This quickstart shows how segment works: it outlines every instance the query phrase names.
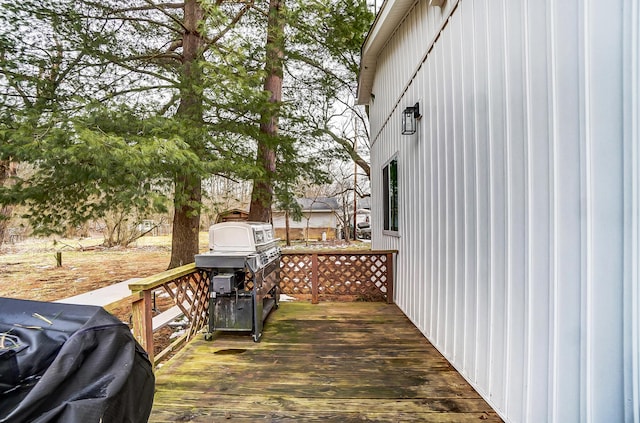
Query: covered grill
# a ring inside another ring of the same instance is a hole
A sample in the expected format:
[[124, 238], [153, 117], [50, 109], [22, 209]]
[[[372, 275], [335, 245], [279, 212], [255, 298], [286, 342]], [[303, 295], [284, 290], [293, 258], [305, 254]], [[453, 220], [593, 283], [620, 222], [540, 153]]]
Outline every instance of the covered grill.
[[209, 332], [205, 337], [209, 339], [215, 330], [230, 331], [251, 331], [254, 341], [258, 341], [262, 334], [263, 324], [270, 311], [278, 306], [280, 273], [280, 249], [273, 235], [273, 228], [269, 223], [247, 222], [226, 222], [211, 226], [209, 232], [209, 252], [195, 256], [196, 267], [207, 270], [210, 278]]

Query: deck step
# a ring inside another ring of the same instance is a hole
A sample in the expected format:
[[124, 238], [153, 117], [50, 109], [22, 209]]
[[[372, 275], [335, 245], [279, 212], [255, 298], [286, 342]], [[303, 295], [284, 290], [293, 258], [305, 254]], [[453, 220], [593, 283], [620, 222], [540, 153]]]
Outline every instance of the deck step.
[[[185, 315], [180, 308], [180, 307], [176, 305], [165, 311], [153, 317], [152, 322], [153, 332], [165, 326], [183, 316]], [[188, 303], [183, 305], [188, 306]]]
[[57, 303], [98, 306], [103, 307], [125, 299], [133, 295], [128, 286], [130, 284], [140, 280], [140, 278], [134, 278], [114, 284], [101, 288], [81, 294], [54, 301]]
[[[138, 281], [142, 278], [133, 278], [128, 280], [111, 285], [81, 294], [54, 301], [58, 303], [84, 305], [106, 307], [113, 304], [131, 297], [132, 293], [128, 285]], [[184, 315], [180, 307], [176, 305], [161, 313], [153, 317], [152, 323], [154, 331], [163, 327], [176, 320]], [[188, 310], [189, 304], [185, 302], [183, 305]]]

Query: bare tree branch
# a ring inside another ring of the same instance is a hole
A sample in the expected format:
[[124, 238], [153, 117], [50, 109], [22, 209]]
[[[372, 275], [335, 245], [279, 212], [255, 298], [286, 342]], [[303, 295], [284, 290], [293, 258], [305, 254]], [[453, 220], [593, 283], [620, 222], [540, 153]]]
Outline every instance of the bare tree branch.
[[346, 151], [352, 159], [365, 173], [368, 178], [370, 178], [370, 167], [366, 160], [363, 159], [354, 148], [353, 144], [350, 140], [340, 137], [333, 132], [329, 129], [325, 127], [326, 128], [320, 128], [317, 130], [324, 134], [328, 135]]

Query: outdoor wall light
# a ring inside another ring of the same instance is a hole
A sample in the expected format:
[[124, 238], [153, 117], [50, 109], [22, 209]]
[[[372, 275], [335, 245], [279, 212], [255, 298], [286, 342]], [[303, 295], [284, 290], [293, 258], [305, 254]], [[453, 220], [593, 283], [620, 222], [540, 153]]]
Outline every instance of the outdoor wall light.
[[410, 106], [404, 109], [402, 116], [402, 135], [410, 135], [415, 134], [417, 127], [417, 121], [421, 116], [419, 110], [419, 103], [417, 103], [413, 106]]

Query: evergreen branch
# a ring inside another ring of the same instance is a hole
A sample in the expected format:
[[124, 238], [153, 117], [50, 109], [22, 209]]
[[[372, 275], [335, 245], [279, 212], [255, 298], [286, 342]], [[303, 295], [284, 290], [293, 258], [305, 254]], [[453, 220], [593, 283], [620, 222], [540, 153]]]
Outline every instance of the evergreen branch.
[[[107, 58], [107, 64], [112, 64], [120, 67], [124, 69], [128, 70], [132, 73], [147, 75], [167, 82], [173, 84], [177, 84], [179, 83], [161, 74], [152, 71], [144, 70], [139, 67], [132, 65], [128, 64], [125, 62], [137, 60], [134, 58], [124, 58], [119, 60], [116, 58]], [[101, 65], [97, 65], [98, 67]]]
[[[160, 27], [167, 29], [178, 34], [182, 34], [183, 32], [170, 25], [166, 23], [161, 22], [149, 18], [135, 17], [131, 17], [120, 16], [111, 18], [107, 17], [104, 19], [115, 20], [120, 20], [124, 22], [144, 22]], [[173, 21], [179, 24], [179, 25], [184, 31], [184, 25], [177, 19], [173, 18]]]
[[118, 9], [113, 12], [117, 13], [123, 13], [135, 11], [141, 11], [173, 9], [184, 9], [184, 3], [164, 3], [154, 4], [147, 0], [145, 1], [149, 4], [146, 6], [141, 6], [119, 9]]
[[[155, 10], [160, 12], [170, 19], [185, 31], [188, 30], [178, 18], [167, 12], [167, 10], [174, 9], [184, 9], [184, 3], [165, 3], [155, 4], [150, 0], [144, 0], [147, 6], [136, 6], [127, 8], [115, 9], [110, 9], [99, 3], [89, 1], [85, 3], [99, 9], [107, 10], [109, 13], [119, 15], [125, 14], [130, 12], [143, 11], [150, 11]], [[174, 28], [166, 24], [162, 24], [153, 20], [137, 18], [128, 18], [131, 20], [148, 22], [157, 25], [179, 32]], [[119, 17], [116, 19], [126, 19], [123, 17]]]
[[[255, 0], [250, 0], [241, 3], [245, 4], [224, 29], [217, 34], [214, 38], [207, 40], [204, 51], [208, 50], [211, 46], [215, 44], [234, 27], [240, 20], [254, 5]], [[222, 3], [220, 1], [218, 4]]]
[[132, 61], [138, 60], [145, 61], [166, 60], [164, 59], [174, 60], [180, 63], [183, 61], [183, 57], [181, 54], [173, 52], [166, 52], [162, 53], [146, 55], [134, 56], [127, 58], [127, 60]]
[[166, 51], [166, 53], [174, 52], [179, 48], [183, 46], [183, 40], [181, 39], [177, 40], [174, 40], [169, 46]]
[[65, 70], [59, 73], [59, 77], [58, 80], [60, 81], [64, 81], [72, 70], [81, 63], [82, 58], [87, 54], [83, 51], [81, 51], [79, 55], [67, 66]]
[[[17, 81], [12, 78], [6, 78], [9, 84], [18, 94], [3, 93], [2, 95], [12, 97], [18, 97], [22, 99], [25, 104], [29, 107], [33, 107], [33, 103], [29, 99], [37, 98], [26, 93], [20, 86]], [[2, 73], [5, 75], [17, 76], [21, 76], [21, 75], [8, 71], [4, 65], [4, 62], [0, 62], [2, 65]]]
[[162, 116], [169, 111], [170, 108], [174, 106], [179, 99], [179, 95], [174, 94], [170, 100], [157, 112], [157, 116]]
[[156, 85], [154, 86], [145, 86], [132, 88], [112, 93], [98, 100], [100, 102], [104, 102], [115, 97], [138, 92], [143, 92], [153, 90], [170, 89], [174, 89], [177, 87], [170, 85]]
[[[118, 20], [123, 22], [127, 22], [131, 21], [136, 22], [145, 22], [160, 27], [165, 28], [173, 32], [181, 34], [182, 32], [169, 24], [149, 18], [144, 18], [140, 16], [136, 17], [131, 17], [124, 15], [130, 11], [155, 10], [160, 10], [164, 15], [168, 17], [182, 29], [186, 30], [183, 24], [179, 19], [163, 10], [155, 8], [151, 5], [143, 9], [136, 8], [112, 9], [106, 7], [102, 4], [88, 1], [86, 4], [100, 10], [102, 10], [106, 13], [95, 16], [89, 13], [83, 14], [81, 16], [86, 19], [110, 21]], [[150, 0], [144, 0], [146, 1], [150, 3]]]
[[95, 16], [88, 14], [83, 14], [82, 17], [88, 19], [110, 21], [133, 22], [145, 22], [155, 26], [161, 27], [173, 32], [180, 34], [182, 34], [182, 32], [169, 24], [148, 18], [137, 17], [117, 16], [105, 16], [101, 15]]

